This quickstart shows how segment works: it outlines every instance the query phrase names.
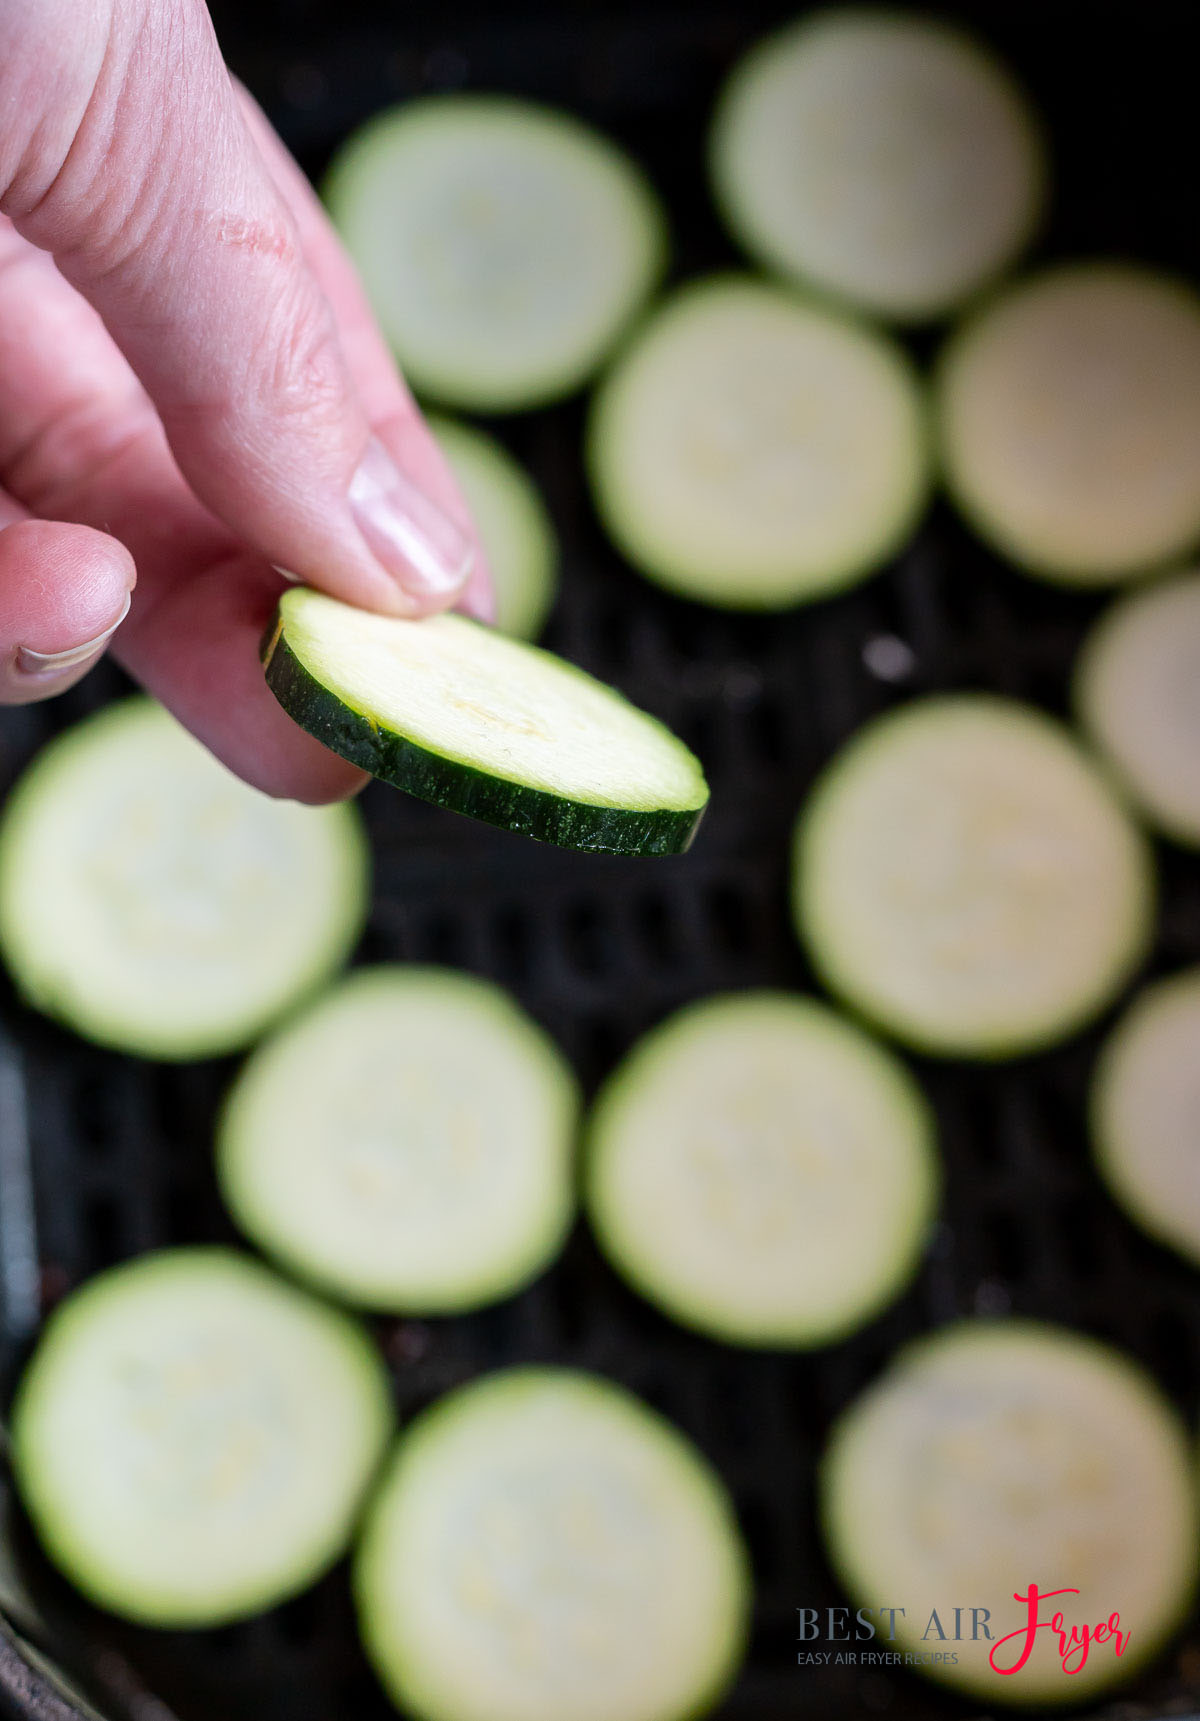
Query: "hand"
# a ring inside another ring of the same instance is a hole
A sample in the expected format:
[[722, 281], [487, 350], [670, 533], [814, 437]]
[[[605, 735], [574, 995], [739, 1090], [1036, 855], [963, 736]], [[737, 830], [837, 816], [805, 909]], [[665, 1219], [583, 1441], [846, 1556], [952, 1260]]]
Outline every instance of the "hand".
[[264, 687], [256, 648], [282, 585], [281, 571], [364, 607], [416, 616], [457, 603], [479, 615], [489, 608], [487, 576], [463, 503], [384, 346], [355, 277], [307, 183], [248, 96], [230, 81], [202, 0], [0, 0], [0, 699], [18, 703], [61, 691], [87, 670], [114, 632], [113, 655], [241, 776], [272, 793], [318, 802], [354, 792], [362, 775], [293, 726]]

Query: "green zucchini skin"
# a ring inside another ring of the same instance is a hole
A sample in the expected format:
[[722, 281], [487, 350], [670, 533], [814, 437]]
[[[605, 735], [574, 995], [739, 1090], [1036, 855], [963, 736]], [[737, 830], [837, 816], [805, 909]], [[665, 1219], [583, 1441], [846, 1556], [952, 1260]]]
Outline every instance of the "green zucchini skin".
[[383, 781], [426, 802], [552, 845], [581, 851], [630, 856], [671, 855], [688, 850], [705, 809], [635, 809], [607, 807], [569, 800], [527, 785], [494, 777], [420, 746], [343, 703], [305, 668], [288, 644], [281, 616], [277, 616], [263, 639], [261, 656], [268, 687], [292, 719], [331, 750]]

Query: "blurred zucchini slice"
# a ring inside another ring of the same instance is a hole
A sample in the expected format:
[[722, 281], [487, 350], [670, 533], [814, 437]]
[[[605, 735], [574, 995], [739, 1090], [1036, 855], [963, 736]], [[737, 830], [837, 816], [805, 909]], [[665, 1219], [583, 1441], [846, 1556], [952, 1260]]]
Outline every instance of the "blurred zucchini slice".
[[679, 594], [720, 608], [776, 610], [825, 596], [865, 580], [898, 550], [913, 528], [927, 498], [930, 466], [922, 396], [909, 361], [888, 337], [788, 291], [747, 277], [712, 278], [683, 288], [645, 323], [602, 382], [593, 402], [586, 446], [597, 509], [618, 548], [643, 574]]
[[1035, 1050], [1070, 1035], [1114, 997], [1143, 958], [1153, 933], [1155, 886], [1148, 847], [1101, 775], [1064, 730], [1034, 707], [981, 693], [918, 699], [865, 725], [826, 769], [801, 812], [796, 831], [793, 903], [798, 931], [820, 976], [844, 999], [909, 1044], [940, 1055], [994, 1058]]
[[103, 709], [46, 744], [18, 780], [0, 819], [0, 951], [22, 996], [91, 1040], [146, 1057], [186, 1060], [223, 1054], [249, 1042], [343, 966], [359, 936], [369, 904], [369, 853], [357, 809], [351, 804], [311, 807], [274, 799], [242, 783], [158, 705], [137, 697]]
[[657, 199], [637, 166], [612, 142], [568, 114], [510, 97], [470, 95], [424, 97], [375, 116], [342, 145], [324, 185], [326, 202], [407, 378], [419, 392], [450, 406], [485, 413], [533, 407], [571, 393], [586, 381], [656, 284], [666, 260], [666, 225]]
[[740, 992], [687, 1006], [640, 1040], [600, 1091], [589, 1123], [584, 1196], [592, 1224], [608, 1257], [641, 1293], [674, 1318], [728, 1343], [785, 1347], [818, 1346], [854, 1330], [891, 1301], [913, 1274], [933, 1220], [940, 1180], [934, 1123], [919, 1087], [897, 1058], [865, 1032], [815, 1001], [782, 993]]
[[545, 1268], [566, 1237], [574, 1212], [574, 1153], [580, 1101], [574, 1074], [553, 1042], [500, 987], [452, 970], [405, 965], [358, 969], [258, 1049], [239, 1074], [226, 1101], [218, 1131], [217, 1172], [223, 1195], [242, 1230], [282, 1264], [336, 1297], [383, 1311], [427, 1314], [474, 1308], [513, 1292]]
[[497, 439], [476, 427], [437, 416], [428, 421], [473, 517], [489, 566], [496, 609], [495, 624], [505, 634], [533, 641], [542, 631], [556, 594], [558, 549], [555, 532], [541, 495], [530, 477]]
[[[1150, 1377], [1125, 1355], [1080, 1333], [1029, 1321], [1006, 1319], [959, 1323], [907, 1346], [835, 1423], [819, 1472], [819, 1506], [830, 1558], [852, 1598], [872, 1611], [882, 1648], [901, 1652], [916, 1669], [984, 1701], [1042, 1709], [1091, 1697], [1124, 1680], [1153, 1656], [1187, 1612], [1196, 1583], [1198, 1525], [1192, 1453], [1180, 1418]], [[1053, 1615], [1090, 1639], [1061, 1660]], [[1031, 1654], [1019, 1665], [1026, 1642], [1031, 1584], [1042, 1594]]]
[[1104, 613], [1085, 641], [1077, 663], [1074, 680], [1075, 706], [1083, 725], [1138, 808], [1158, 830], [1191, 847], [1200, 847], [1200, 573], [1190, 571], [1122, 596]]
[[355, 1560], [354, 1583], [366, 1651], [394, 1702], [423, 1721], [679, 1721], [708, 1712], [731, 1680], [744, 1648], [749, 1598], [748, 1563], [727, 1496], [717, 1477], [685, 1437], [628, 1393], [604, 1379], [564, 1369], [525, 1367], [495, 1373], [450, 1393], [408, 1426], [368, 1514]]
[[90, 1599], [124, 1617], [155, 1626], [210, 1627], [267, 1608], [308, 1585], [343, 1553], [393, 1425], [387, 1374], [359, 1325], [249, 1260], [222, 1248], [166, 1249], [109, 1270], [70, 1295], [52, 1314], [19, 1384], [11, 1421], [13, 1469], [22, 1499], [50, 1557]]
[[758, 262], [884, 318], [913, 323], [944, 315], [990, 280], [1023, 249], [1037, 223], [1044, 199], [1045, 163], [1040, 130], [1024, 97], [999, 59], [958, 30], [932, 18], [848, 7], [806, 17], [756, 44], [736, 66], [718, 102], [710, 140], [710, 166], [717, 202], [732, 232]]
[[943, 466], [951, 493], [970, 522], [992, 546], [1027, 572], [1072, 585], [1103, 585], [1145, 574], [1184, 556], [1200, 539], [1200, 298], [1185, 284], [1135, 265], [1086, 262], [1055, 267], [1003, 291], [952, 336], [941, 362], [935, 397]]
[[1090, 1101], [1091, 1133], [1097, 1165], [1110, 1190], [1133, 1219], [1158, 1240], [1178, 1249], [1200, 1267], [1200, 967], [1152, 983], [1136, 996], [1103, 1045], [1094, 1073]]

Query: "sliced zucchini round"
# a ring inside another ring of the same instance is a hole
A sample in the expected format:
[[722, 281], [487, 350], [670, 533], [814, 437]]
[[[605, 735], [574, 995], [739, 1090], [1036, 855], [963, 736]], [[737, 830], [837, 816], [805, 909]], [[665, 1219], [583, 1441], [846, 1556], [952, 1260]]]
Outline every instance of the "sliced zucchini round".
[[369, 854], [357, 810], [347, 804], [314, 808], [272, 799], [237, 780], [159, 706], [138, 697], [101, 710], [45, 746], [19, 780], [0, 821], [0, 950], [24, 999], [94, 1041], [148, 1057], [183, 1060], [217, 1055], [244, 1045], [342, 966], [358, 939], [369, 904]]
[[50, 1557], [89, 1599], [129, 1619], [156, 1626], [212, 1626], [269, 1607], [307, 1585], [342, 1553], [393, 1427], [387, 1373], [358, 1325], [231, 1250], [198, 1247], [165, 1250], [110, 1269], [71, 1295], [51, 1316], [18, 1387], [11, 1424], [13, 1470], [23, 1502]]
[[734, 276], [705, 280], [682, 289], [641, 329], [594, 396], [586, 451], [596, 506], [619, 549], [647, 576], [688, 598], [734, 609], [779, 609], [848, 587], [874, 572], [908, 536], [926, 499], [929, 479], [927, 440], [918, 382], [905, 356], [887, 337], [765, 282]]
[[749, 1598], [748, 1562], [721, 1482], [683, 1436], [628, 1393], [600, 1378], [556, 1368], [518, 1368], [496, 1373], [449, 1394], [408, 1427], [368, 1515], [353, 1570], [360, 1624], [369, 1657], [395, 1703], [425, 1721], [678, 1721], [707, 1712], [734, 1673], [743, 1649]]
[[1200, 573], [1192, 571], [1125, 595], [1109, 608], [1086, 640], [1075, 670], [1075, 703], [1081, 722], [1114, 769], [1124, 788], [1150, 822], [1181, 843], [1200, 848]]
[[1026, 571], [1071, 584], [1098, 585], [1137, 576], [1183, 556], [1200, 538], [1200, 298], [1179, 282], [1131, 265], [1084, 263], [1055, 268], [1002, 293], [952, 338], [941, 364], [936, 398], [945, 473], [954, 498], [984, 538]]
[[933, 1220], [940, 1178], [933, 1121], [918, 1085], [894, 1056], [856, 1027], [814, 1001], [780, 993], [750, 992], [709, 999], [684, 1009], [641, 1040], [601, 1091], [590, 1124], [584, 1199], [604, 1251], [640, 1292], [675, 1318], [729, 1343], [804, 1347], [828, 1342], [862, 1324], [892, 1299], [911, 1276]]
[[1113, 1194], [1137, 1223], [1160, 1241], [1178, 1249], [1200, 1267], [1200, 970], [1199, 966], [1150, 985], [1137, 996], [1106, 1040], [1094, 1072], [1090, 1103], [1091, 1132], [1097, 1165]]
[[959, 31], [933, 19], [849, 8], [807, 17], [758, 43], [735, 68], [716, 108], [709, 159], [717, 201], [734, 235], [758, 261], [886, 318], [919, 322], [950, 310], [1008, 264], [1026, 244], [1042, 210], [1045, 172], [1039, 130], [1021, 92], [997, 59]]
[[355, 1303], [385, 1311], [430, 1314], [473, 1308], [512, 1292], [540, 1272], [559, 1249], [574, 1215], [574, 1147], [580, 1102], [574, 1075], [557, 1047], [508, 995], [489, 982], [445, 969], [391, 966], [356, 971], [251, 1055], [228, 1096], [217, 1135], [217, 1174], [236, 1223], [264, 1250], [320, 1288]]
[[[1048, 1706], [1087, 1698], [1127, 1677], [1153, 1655], [1186, 1613], [1195, 1585], [1199, 1531], [1192, 1460], [1182, 1422], [1151, 1379], [1123, 1354], [1075, 1332], [1025, 1320], [958, 1323], [906, 1348], [835, 1424], [818, 1476], [821, 1515], [831, 1561], [853, 1598], [871, 1609], [882, 1648], [903, 1652], [917, 1669], [991, 1702]], [[1089, 1628], [1086, 1661], [1077, 1644], [1064, 1666], [1051, 1620], [1060, 1611], [1066, 1630]], [[1042, 1595], [1032, 1654], [1017, 1668], [1025, 1642], [1031, 1584]], [[1117, 1614], [1123, 1646], [1105, 1629]]]
[[285, 592], [263, 650], [268, 686], [295, 721], [344, 758], [421, 799], [563, 847], [622, 854], [673, 854], [687, 848], [709, 795], [699, 761], [664, 726], [573, 665], [460, 616], [443, 614], [417, 622], [366, 612], [304, 587]]
[[1064, 730], [1033, 707], [980, 693], [924, 698], [872, 721], [852, 740], [819, 781], [797, 823], [793, 903], [797, 928], [819, 973], [833, 990], [902, 1039], [933, 1054], [1006, 1057], [1063, 1039], [1103, 1007], [1124, 984], [1146, 952], [1153, 929], [1154, 877], [1148, 847], [1101, 777]]
[[513, 98], [474, 95], [425, 97], [377, 115], [351, 137], [336, 158], [324, 187], [327, 205], [365, 285], [377, 317], [412, 385], [423, 394], [468, 410], [502, 412], [534, 406], [570, 393], [584, 383], [656, 284], [666, 261], [666, 226], [657, 199], [637, 166], [611, 142], [569, 115]]
[[495, 625], [504, 633], [521, 639], [534, 639], [541, 633], [554, 600], [557, 582], [558, 548], [554, 529], [544, 503], [533, 481], [496, 438], [475, 427], [435, 416], [427, 421], [464, 497], [477, 528], [490, 568], [496, 610]]

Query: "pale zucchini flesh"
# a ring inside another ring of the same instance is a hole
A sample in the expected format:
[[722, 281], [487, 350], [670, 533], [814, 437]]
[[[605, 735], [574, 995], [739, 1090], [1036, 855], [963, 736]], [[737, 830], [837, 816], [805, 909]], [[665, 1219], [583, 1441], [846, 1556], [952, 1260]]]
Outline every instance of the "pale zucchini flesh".
[[908, 536], [927, 497], [929, 460], [922, 398], [909, 362], [887, 337], [784, 290], [747, 277], [729, 276], [695, 283], [681, 290], [646, 322], [605, 377], [593, 402], [587, 440], [589, 473], [598, 510], [617, 547], [642, 573], [685, 597], [733, 609], [782, 609], [851, 586], [877, 570]]
[[49, 743], [27, 768], [8, 800], [0, 827], [0, 950], [26, 1000], [97, 1042], [151, 1058], [186, 1059], [216, 1055], [242, 1046], [315, 989], [347, 959], [366, 919], [370, 857], [357, 811], [351, 804], [316, 808], [271, 799], [237, 780], [159, 706], [139, 697], [103, 709]]
[[1101, 585], [1150, 573], [1185, 555], [1200, 539], [1200, 298], [1181, 282], [1132, 265], [1087, 262], [1053, 268], [1000, 293], [952, 337], [940, 365], [935, 399], [943, 465], [950, 491], [971, 523], [996, 549], [1028, 572], [1070, 584]]
[[363, 1498], [393, 1428], [387, 1373], [359, 1326], [240, 1255], [217, 1247], [164, 1250], [111, 1269], [73, 1293], [51, 1316], [21, 1380], [12, 1412], [12, 1462], [21, 1496], [46, 1551], [70, 1580], [98, 1605], [146, 1625], [214, 1626], [270, 1606], [306, 1586], [345, 1550]]
[[428, 424], [449, 464], [478, 531], [490, 572], [495, 608], [495, 624], [501, 632], [523, 639], [536, 639], [542, 631], [556, 592], [558, 550], [554, 529], [543, 500], [531, 478], [497, 439], [476, 427], [443, 418], [430, 418]]
[[1067, 1037], [1114, 997], [1146, 954], [1153, 931], [1154, 877], [1148, 846], [1098, 771], [1060, 726], [1030, 706], [981, 693], [923, 698], [875, 720], [857, 734], [819, 780], [797, 822], [793, 898], [797, 929], [819, 973], [833, 990], [898, 1037], [933, 1054], [987, 1058], [1017, 1055]]
[[1137, 995], [1104, 1044], [1094, 1071], [1090, 1100], [1091, 1135], [1097, 1165], [1112, 1193], [1138, 1225], [1200, 1266], [1200, 968], [1194, 968], [1153, 983]]
[[848, 8], [811, 15], [758, 43], [735, 68], [718, 102], [710, 142], [710, 166], [718, 204], [732, 232], [758, 261], [873, 314], [907, 323], [941, 316], [981, 287], [1023, 249], [1038, 221], [1044, 197], [1044, 153], [1036, 120], [1005, 67], [964, 34], [930, 18]]
[[[879, 1635], [870, 1647], [910, 1654], [919, 1670], [970, 1693], [978, 1701], [1043, 1709], [1091, 1698], [1126, 1679], [1155, 1653], [1186, 1613], [1195, 1588], [1199, 1532], [1192, 1456], [1180, 1417], [1147, 1375], [1123, 1354], [1079, 1333], [1023, 1320], [963, 1321], [904, 1349], [835, 1424], [819, 1471], [819, 1505], [829, 1555], [852, 1600], [871, 1609]], [[1127, 1640], [1119, 1657], [1113, 1637], [1089, 1642], [1085, 1663], [1076, 1649], [1065, 1672], [1050, 1618], [1060, 1610], [1067, 1627], [1093, 1629], [1117, 1613]], [[1034, 1649], [1025, 1665], [1012, 1674], [995, 1671], [1017, 1663], [1029, 1608], [1016, 1601], [1033, 1583], [1042, 1592], [1078, 1589], [1041, 1602]]]
[[674, 853], [688, 847], [709, 793], [698, 760], [663, 725], [627, 702], [621, 695], [559, 658], [459, 616], [445, 614], [414, 622], [365, 612], [313, 591], [297, 587], [284, 595], [263, 649], [267, 681], [276, 697], [298, 723], [343, 757], [421, 799], [561, 846], [615, 853]]
[[570, 115], [513, 98], [471, 94], [414, 100], [371, 119], [342, 147], [324, 185], [327, 204], [407, 378], [418, 391], [451, 406], [487, 412], [517, 411], [566, 395], [584, 383], [651, 291], [665, 263], [666, 227], [657, 199], [639, 169], [617, 146]]
[[354, 1587], [367, 1653], [394, 1702], [423, 1721], [679, 1721], [708, 1712], [733, 1676], [744, 1647], [749, 1597], [748, 1564], [731, 1508], [719, 1480], [684, 1436], [623, 1390], [601, 1378], [558, 1368], [515, 1368], [486, 1377], [448, 1395], [407, 1429], [369, 1510], [355, 1560]]
[[1136, 589], [1117, 600], [1094, 627], [1080, 652], [1074, 680], [1075, 702], [1080, 720], [1143, 815], [1159, 830], [1190, 847], [1200, 847], [1200, 573], [1190, 570], [1152, 586]]
[[281, 1264], [336, 1297], [386, 1312], [432, 1314], [473, 1308], [513, 1292], [545, 1267], [563, 1242], [574, 1213], [574, 1153], [579, 1101], [575, 1076], [552, 1041], [500, 987], [452, 970], [404, 965], [357, 970], [258, 1049], [240, 1073], [225, 1103], [217, 1139], [217, 1172], [223, 1195], [241, 1229]]
[[784, 1347], [826, 1344], [862, 1324], [896, 1296], [913, 1273], [932, 1224], [940, 1178], [933, 1121], [918, 1085], [894, 1056], [857, 1027], [816, 1002], [779, 993], [751, 992], [711, 998], [677, 1013], [639, 1042], [602, 1089], [589, 1122], [584, 1195], [593, 1227], [608, 1257], [641, 1293], [674, 1318], [728, 1343]]

